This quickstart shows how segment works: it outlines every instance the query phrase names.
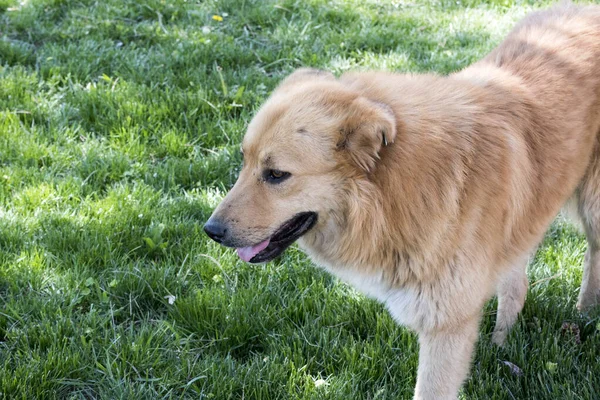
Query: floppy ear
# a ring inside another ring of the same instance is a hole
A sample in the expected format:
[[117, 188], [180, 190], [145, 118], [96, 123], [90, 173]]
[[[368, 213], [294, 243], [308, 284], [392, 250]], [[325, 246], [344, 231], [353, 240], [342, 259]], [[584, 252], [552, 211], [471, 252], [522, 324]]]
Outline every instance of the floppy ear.
[[331, 73], [326, 71], [312, 68], [299, 68], [283, 80], [277, 87], [275, 91], [276, 93], [282, 89], [288, 88], [296, 84], [303, 82], [319, 80], [334, 80], [335, 76]]
[[348, 152], [353, 162], [364, 171], [369, 172], [373, 169], [378, 159], [381, 148], [393, 142], [396, 136], [396, 122], [395, 117], [391, 108], [385, 104], [372, 101], [363, 97], [359, 97], [352, 102], [348, 109], [348, 115], [340, 131], [341, 137], [337, 145], [338, 150]]

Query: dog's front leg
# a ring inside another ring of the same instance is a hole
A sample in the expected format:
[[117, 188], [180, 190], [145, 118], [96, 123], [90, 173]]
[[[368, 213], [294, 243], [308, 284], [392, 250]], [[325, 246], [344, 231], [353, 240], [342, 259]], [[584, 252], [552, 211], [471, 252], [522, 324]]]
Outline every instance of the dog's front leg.
[[469, 371], [472, 353], [478, 336], [479, 315], [457, 326], [441, 330], [419, 333], [419, 340], [420, 348], [418, 374], [414, 400], [453, 400], [457, 398], [458, 392]]

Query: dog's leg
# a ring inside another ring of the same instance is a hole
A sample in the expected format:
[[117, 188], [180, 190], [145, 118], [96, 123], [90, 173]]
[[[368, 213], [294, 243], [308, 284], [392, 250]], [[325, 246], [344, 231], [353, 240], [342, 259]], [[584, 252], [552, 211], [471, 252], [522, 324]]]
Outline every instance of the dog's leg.
[[497, 345], [502, 346], [524, 305], [528, 284], [526, 273], [527, 260], [524, 261], [516, 264], [503, 276], [498, 284], [497, 290], [498, 302], [498, 308], [496, 322], [492, 337], [492, 341]]
[[458, 327], [434, 332], [420, 333], [419, 339], [420, 348], [418, 374], [414, 400], [452, 400], [456, 399], [460, 388], [469, 371], [472, 354], [476, 343], [478, 334], [479, 315]]
[[580, 219], [587, 237], [588, 243], [588, 249], [585, 255], [581, 287], [577, 307], [580, 311], [581, 310], [600, 304], [600, 198], [600, 155], [597, 150], [580, 185], [576, 194]]
[[585, 253], [582, 282], [577, 307], [580, 311], [598, 304], [600, 304], [600, 254], [596, 245], [590, 240], [588, 234], [588, 249]]

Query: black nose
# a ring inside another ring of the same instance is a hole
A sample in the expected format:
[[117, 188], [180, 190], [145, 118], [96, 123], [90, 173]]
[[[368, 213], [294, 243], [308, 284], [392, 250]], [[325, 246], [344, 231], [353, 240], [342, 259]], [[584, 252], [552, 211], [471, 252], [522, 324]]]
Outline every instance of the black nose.
[[224, 224], [217, 220], [209, 219], [204, 226], [204, 230], [209, 237], [218, 243], [222, 242], [227, 232], [227, 228]]

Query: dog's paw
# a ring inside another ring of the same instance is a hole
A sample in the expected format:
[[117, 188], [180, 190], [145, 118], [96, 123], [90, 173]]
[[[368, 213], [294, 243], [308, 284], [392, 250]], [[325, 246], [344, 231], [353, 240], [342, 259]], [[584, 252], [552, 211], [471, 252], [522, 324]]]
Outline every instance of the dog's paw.
[[584, 311], [600, 304], [600, 290], [595, 290], [593, 291], [589, 290], [585, 290], [587, 291], [581, 292], [576, 306], [579, 311]]
[[492, 342], [496, 345], [500, 347], [503, 347], [505, 343], [509, 333], [507, 329], [495, 329], [492, 335]]

